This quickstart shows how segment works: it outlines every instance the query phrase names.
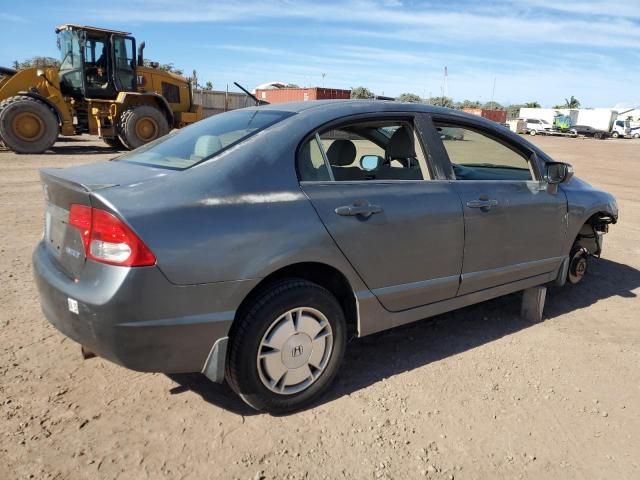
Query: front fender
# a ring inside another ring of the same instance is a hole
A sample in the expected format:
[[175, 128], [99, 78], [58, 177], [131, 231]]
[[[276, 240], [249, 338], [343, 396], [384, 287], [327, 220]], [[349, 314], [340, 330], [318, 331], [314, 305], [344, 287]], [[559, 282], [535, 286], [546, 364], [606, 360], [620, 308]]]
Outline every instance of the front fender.
[[566, 194], [568, 205], [568, 233], [563, 250], [564, 254], [569, 254], [575, 240], [584, 224], [593, 216], [599, 213], [603, 213], [609, 215], [613, 218], [615, 224], [618, 218], [618, 207], [614, 196], [607, 192], [595, 188], [583, 180], [573, 177], [570, 181], [559, 186]]

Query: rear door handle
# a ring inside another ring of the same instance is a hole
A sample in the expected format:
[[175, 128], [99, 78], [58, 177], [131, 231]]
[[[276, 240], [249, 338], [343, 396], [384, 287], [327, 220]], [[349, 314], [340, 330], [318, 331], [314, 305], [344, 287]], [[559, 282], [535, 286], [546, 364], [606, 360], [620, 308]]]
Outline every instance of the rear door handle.
[[374, 214], [377, 214], [383, 212], [383, 208], [377, 205], [367, 204], [362, 205], [358, 205], [340, 206], [335, 209], [335, 213], [342, 216], [361, 216], [367, 218]]
[[479, 199], [475, 200], [471, 200], [466, 203], [467, 207], [472, 208], [479, 208], [485, 211], [489, 210], [489, 209], [498, 205], [498, 201], [494, 199]]

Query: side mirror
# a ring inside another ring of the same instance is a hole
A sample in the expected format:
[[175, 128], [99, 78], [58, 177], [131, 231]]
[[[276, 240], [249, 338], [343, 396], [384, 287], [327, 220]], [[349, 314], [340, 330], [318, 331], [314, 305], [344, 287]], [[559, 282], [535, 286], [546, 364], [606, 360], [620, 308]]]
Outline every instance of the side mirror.
[[571, 165], [566, 163], [560, 162], [548, 162], [545, 166], [546, 171], [544, 179], [547, 183], [552, 184], [557, 184], [566, 182], [570, 180], [573, 175], [573, 169]]
[[360, 160], [360, 165], [363, 170], [370, 171], [376, 170], [380, 165], [382, 158], [376, 155], [363, 155]]

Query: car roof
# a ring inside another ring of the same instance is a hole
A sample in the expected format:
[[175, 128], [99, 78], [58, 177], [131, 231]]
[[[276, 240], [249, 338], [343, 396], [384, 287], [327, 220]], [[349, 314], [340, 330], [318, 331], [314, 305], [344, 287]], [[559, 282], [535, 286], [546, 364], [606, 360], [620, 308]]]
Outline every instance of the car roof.
[[384, 112], [421, 112], [434, 115], [440, 114], [458, 118], [462, 120], [466, 119], [486, 126], [490, 128], [503, 128], [501, 125], [488, 119], [459, 110], [431, 105], [416, 103], [381, 100], [315, 100], [314, 101], [283, 103], [262, 105], [248, 108], [253, 109], [280, 111], [320, 118], [337, 118], [360, 114]]
[[321, 111], [331, 111], [337, 113], [343, 110], [347, 113], [352, 113], [378, 111], [421, 111], [431, 113], [460, 113], [460, 111], [447, 108], [424, 104], [383, 100], [316, 100], [310, 101], [283, 103], [263, 105], [255, 108], [283, 111], [298, 113], [304, 111], [314, 110]]

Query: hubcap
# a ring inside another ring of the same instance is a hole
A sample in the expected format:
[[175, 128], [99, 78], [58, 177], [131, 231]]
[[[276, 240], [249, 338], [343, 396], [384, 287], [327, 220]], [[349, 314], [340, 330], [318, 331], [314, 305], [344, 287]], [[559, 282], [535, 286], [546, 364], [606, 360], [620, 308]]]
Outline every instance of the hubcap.
[[44, 133], [44, 125], [42, 119], [37, 115], [30, 112], [21, 112], [16, 115], [13, 120], [12, 125], [14, 133], [23, 141], [33, 141], [39, 138]]
[[325, 369], [330, 359], [333, 345], [333, 338], [331, 326], [325, 315], [315, 309], [308, 307], [300, 307], [288, 311], [276, 319], [267, 330], [260, 343], [257, 358], [257, 366], [260, 379], [265, 387], [278, 394], [293, 394], [303, 391], [316, 381]]
[[153, 118], [149, 117], [145, 117], [136, 122], [136, 133], [139, 138], [144, 141], [147, 142], [156, 138], [158, 130], [158, 126], [156, 122]]

